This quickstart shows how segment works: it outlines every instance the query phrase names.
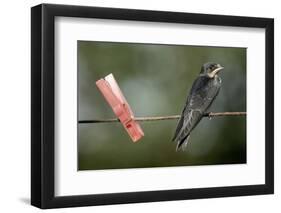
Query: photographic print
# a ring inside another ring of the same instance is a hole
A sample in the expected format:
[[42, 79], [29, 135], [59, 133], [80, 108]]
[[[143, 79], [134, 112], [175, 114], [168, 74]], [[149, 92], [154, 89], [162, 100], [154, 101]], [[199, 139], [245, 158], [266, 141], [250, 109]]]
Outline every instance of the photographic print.
[[42, 4], [31, 8], [31, 178], [31, 204], [40, 208], [53, 208], [178, 200], [270, 194], [274, 193], [274, 19], [270, 18], [218, 15], [160, 11], [123, 9], [66, 5]]
[[[137, 168], [231, 164], [245, 164], [247, 159], [246, 152], [246, 64], [247, 49], [242, 47], [197, 46], [158, 44], [88, 41], [78, 40], [77, 44], [78, 78], [78, 171], [91, 170]], [[96, 83], [99, 79], [104, 79], [105, 85], [110, 85], [110, 81], [115, 80], [126, 103], [140, 128], [139, 137], [134, 139], [116, 116], [108, 101]]]

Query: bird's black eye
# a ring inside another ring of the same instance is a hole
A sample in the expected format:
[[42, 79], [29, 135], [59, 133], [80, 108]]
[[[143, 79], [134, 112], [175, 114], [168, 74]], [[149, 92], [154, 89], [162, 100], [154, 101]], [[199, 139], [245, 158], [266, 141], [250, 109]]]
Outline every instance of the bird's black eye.
[[212, 64], [210, 67], [210, 71], [211, 70], [215, 69], [216, 65]]

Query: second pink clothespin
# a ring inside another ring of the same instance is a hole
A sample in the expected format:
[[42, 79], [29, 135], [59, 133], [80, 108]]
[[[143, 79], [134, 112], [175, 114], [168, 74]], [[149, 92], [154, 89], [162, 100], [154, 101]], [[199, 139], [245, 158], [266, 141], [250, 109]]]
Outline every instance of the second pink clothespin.
[[134, 120], [134, 115], [122, 92], [117, 83], [113, 75], [114, 74], [109, 74], [103, 79], [98, 80], [96, 83], [97, 86], [112, 109], [115, 114], [119, 119], [122, 124], [127, 131], [131, 138], [134, 142], [138, 141], [140, 138], [144, 136], [144, 134], [140, 126], [137, 121]]

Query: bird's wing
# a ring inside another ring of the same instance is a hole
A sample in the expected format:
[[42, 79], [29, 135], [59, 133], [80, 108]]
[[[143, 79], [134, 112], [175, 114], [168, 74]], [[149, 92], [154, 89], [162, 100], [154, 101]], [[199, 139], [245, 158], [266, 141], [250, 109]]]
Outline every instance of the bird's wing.
[[178, 126], [179, 130], [177, 134], [176, 136], [175, 134], [174, 141], [178, 141], [178, 148], [181, 146], [188, 137], [191, 131], [198, 123], [201, 119], [203, 115], [204, 114], [199, 111], [191, 109], [187, 109], [189, 110], [186, 110], [183, 116], [183, 121], [181, 126]]
[[184, 118], [184, 114], [186, 107], [186, 105], [183, 110], [180, 118], [177, 125], [176, 130], [172, 139], [173, 142], [177, 137], [183, 126]]
[[178, 142], [178, 147], [180, 147], [183, 142], [187, 139], [192, 129], [198, 124], [206, 110], [208, 109], [213, 101], [217, 95], [219, 91], [220, 85], [213, 84], [212, 80], [202, 76], [200, 76], [194, 82], [190, 93], [187, 99], [186, 104], [182, 112], [180, 120], [179, 120], [173, 140]]
[[201, 76], [196, 79], [196, 80], [193, 85], [189, 96], [187, 101], [187, 105], [186, 107], [190, 109], [199, 110], [203, 113], [210, 107], [212, 103], [215, 99], [219, 92], [220, 88], [220, 80], [216, 79], [210, 79], [206, 77]]

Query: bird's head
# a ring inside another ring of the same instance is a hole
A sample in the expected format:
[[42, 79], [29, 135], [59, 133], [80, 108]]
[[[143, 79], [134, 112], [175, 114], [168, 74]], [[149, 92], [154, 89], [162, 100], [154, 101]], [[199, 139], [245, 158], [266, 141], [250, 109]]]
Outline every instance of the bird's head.
[[225, 68], [223, 67], [219, 64], [211, 62], [207, 62], [209, 63], [206, 63], [202, 66], [200, 74], [201, 76], [205, 76], [209, 78], [213, 78], [223, 69]]

